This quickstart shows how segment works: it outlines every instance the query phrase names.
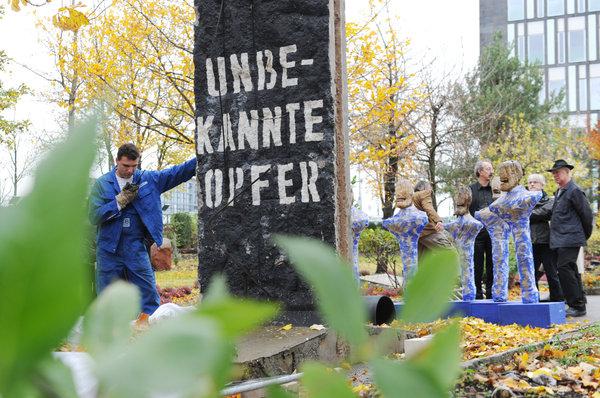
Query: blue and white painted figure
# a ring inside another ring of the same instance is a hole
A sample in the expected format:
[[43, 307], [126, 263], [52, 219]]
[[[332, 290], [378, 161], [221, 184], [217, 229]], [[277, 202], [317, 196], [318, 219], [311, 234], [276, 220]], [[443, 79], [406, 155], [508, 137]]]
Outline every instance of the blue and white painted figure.
[[472, 199], [470, 187], [460, 186], [454, 199], [455, 205], [455, 215], [458, 215], [457, 219], [444, 225], [444, 228], [450, 233], [458, 248], [461, 256], [461, 270], [462, 296], [464, 301], [471, 301], [475, 299], [476, 295], [476, 288], [474, 278], [474, 265], [473, 261], [474, 251], [474, 243], [477, 236], [483, 225], [469, 214], [469, 209]]
[[359, 256], [358, 249], [360, 237], [361, 232], [368, 226], [369, 222], [368, 216], [358, 208], [352, 207], [351, 210], [351, 215], [353, 238], [353, 272], [356, 279], [358, 282], [360, 280], [359, 269]]
[[522, 303], [539, 303], [539, 293], [536, 287], [529, 219], [536, 203], [541, 199], [542, 193], [527, 191], [523, 186], [517, 184], [524, 174], [522, 168], [518, 161], [507, 161], [500, 164], [499, 175], [501, 182], [501, 190], [507, 193], [488, 206], [490, 210], [500, 217], [509, 225], [515, 244], [515, 250], [520, 278]]
[[474, 217], [481, 222], [487, 230], [491, 238], [492, 247], [493, 267], [494, 273], [492, 291], [492, 299], [496, 302], [504, 302], [508, 301], [509, 254], [509, 240], [511, 231], [510, 226], [494, 213], [487, 207], [476, 212]]
[[409, 208], [400, 209], [393, 217], [382, 220], [382, 226], [393, 234], [398, 241], [400, 253], [403, 265], [403, 287], [407, 282], [417, 271], [418, 255], [418, 240], [421, 233], [428, 222], [426, 213], [417, 209], [412, 204]]
[[462, 296], [464, 301], [471, 301], [475, 299], [476, 294], [476, 290], [474, 278], [474, 265], [473, 261], [474, 251], [474, 243], [479, 231], [483, 228], [483, 224], [467, 213], [463, 215], [458, 216], [456, 220], [444, 224], [444, 228], [450, 233], [460, 251], [461, 257], [461, 270]]
[[426, 213], [415, 208], [412, 204], [413, 186], [408, 180], [400, 180], [397, 185], [396, 200], [396, 204], [398, 211], [395, 215], [382, 221], [382, 226], [393, 234], [397, 240], [399, 245], [401, 259], [403, 264], [403, 287], [405, 287], [409, 279], [416, 273], [418, 260], [418, 240], [421, 233], [429, 221]]

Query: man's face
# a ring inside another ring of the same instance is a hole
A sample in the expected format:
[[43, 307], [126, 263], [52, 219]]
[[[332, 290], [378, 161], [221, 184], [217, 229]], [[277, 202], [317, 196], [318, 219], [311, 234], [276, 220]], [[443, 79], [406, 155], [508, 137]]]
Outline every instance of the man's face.
[[489, 181], [493, 174], [493, 168], [491, 164], [492, 163], [484, 162], [483, 161], [481, 169], [479, 172], [479, 176], [485, 180]]
[[570, 170], [564, 167], [559, 169], [552, 172], [555, 182], [561, 187], [565, 186], [570, 180]]
[[119, 177], [127, 179], [133, 176], [134, 173], [137, 168], [139, 163], [139, 159], [132, 160], [125, 156], [124, 156], [116, 161], [116, 173]]
[[528, 181], [528, 189], [531, 191], [542, 191], [543, 187], [542, 183], [540, 181], [534, 180], [530, 180], [532, 181]]

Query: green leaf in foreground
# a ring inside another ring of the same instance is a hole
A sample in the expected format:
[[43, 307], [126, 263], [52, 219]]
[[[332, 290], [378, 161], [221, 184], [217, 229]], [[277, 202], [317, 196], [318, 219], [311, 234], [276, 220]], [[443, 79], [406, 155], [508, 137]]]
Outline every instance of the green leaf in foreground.
[[449, 396], [449, 391], [454, 384], [460, 372], [461, 351], [460, 346], [460, 329], [457, 321], [436, 333], [427, 347], [414, 357], [402, 362], [394, 362], [380, 359], [373, 361], [372, 365], [375, 375], [374, 379], [385, 397], [411, 397], [436, 398]]
[[91, 294], [89, 268], [86, 264], [85, 240], [86, 236], [86, 198], [89, 181], [89, 172], [95, 156], [95, 124], [90, 122], [75, 131], [65, 142], [58, 144], [48, 157], [40, 162], [35, 174], [35, 181], [32, 191], [17, 204], [0, 210], [0, 321], [0, 395], [9, 396], [12, 386], [30, 372], [40, 358], [59, 345], [79, 316]]
[[131, 322], [136, 316], [139, 310], [140, 302], [139, 290], [133, 285], [118, 281], [108, 286], [90, 307], [84, 319], [82, 343], [89, 353], [95, 356], [99, 356], [104, 354], [111, 355], [110, 350], [121, 348], [128, 343], [132, 333]]
[[409, 323], [430, 322], [439, 318], [450, 306], [449, 300], [453, 291], [459, 271], [459, 261], [458, 254], [453, 250], [437, 250], [425, 257], [423, 261], [419, 263], [418, 271], [414, 277], [409, 281], [406, 289], [405, 300], [401, 315], [402, 320]]
[[239, 299], [231, 297], [227, 290], [224, 278], [219, 276], [213, 279], [209, 288], [206, 298], [198, 307], [197, 314], [201, 316], [210, 318], [218, 323], [226, 336], [232, 338], [238, 337], [252, 330], [276, 316], [279, 308], [278, 304], [260, 302], [248, 299]]
[[299, 272], [309, 283], [317, 297], [319, 308], [330, 326], [343, 336], [353, 347], [358, 347], [367, 340], [367, 334], [365, 328], [367, 318], [365, 306], [359, 293], [357, 284], [351, 272], [351, 267], [339, 258], [332, 248], [317, 240], [300, 237], [286, 237], [280, 236], [275, 238], [276, 243], [287, 253], [292, 263]]
[[303, 366], [302, 386], [306, 389], [308, 397], [313, 398], [357, 398], [349, 386], [346, 376], [342, 373], [337, 373], [332, 369], [318, 363], [308, 363]]

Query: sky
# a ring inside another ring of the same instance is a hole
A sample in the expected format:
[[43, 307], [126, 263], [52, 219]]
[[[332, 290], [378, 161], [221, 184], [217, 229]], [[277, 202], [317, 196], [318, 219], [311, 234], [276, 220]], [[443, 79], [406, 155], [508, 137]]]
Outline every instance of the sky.
[[[388, 0], [390, 14], [398, 16], [392, 20], [401, 37], [410, 38], [408, 57], [413, 60], [423, 61], [435, 59], [441, 75], [447, 73], [461, 74], [475, 66], [479, 53], [479, 12], [477, 0]], [[5, 50], [9, 57], [42, 73], [52, 71], [53, 62], [40, 43], [41, 29], [35, 26], [38, 17], [51, 16], [62, 3], [54, 1], [43, 7], [24, 7], [22, 11], [16, 13], [8, 9], [0, 23], [0, 49]], [[19, 103], [15, 111], [16, 118], [26, 118], [31, 119], [33, 131], [52, 131], [58, 129], [57, 118], [65, 111], [45, 102], [39, 93], [49, 89], [48, 82], [20, 66], [13, 64], [7, 68], [7, 72], [0, 73], [0, 79], [6, 85], [25, 83], [34, 89], [34, 93]], [[365, 16], [369, 15], [368, 0], [346, 0], [346, 20], [359, 23], [365, 22]], [[26, 181], [22, 184], [22, 195], [29, 189], [30, 182]], [[379, 16], [386, 12], [382, 6], [376, 6], [375, 10], [381, 10]], [[0, 178], [6, 178], [6, 170], [0, 169]], [[36, 148], [29, 145], [28, 150], [32, 151]], [[12, 117], [14, 112], [4, 116]], [[0, 156], [7, 156], [1, 152]]]

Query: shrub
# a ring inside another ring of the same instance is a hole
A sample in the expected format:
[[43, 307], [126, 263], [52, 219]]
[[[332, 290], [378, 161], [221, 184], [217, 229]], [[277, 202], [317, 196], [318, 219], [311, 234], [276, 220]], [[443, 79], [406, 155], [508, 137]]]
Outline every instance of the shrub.
[[395, 268], [396, 259], [399, 253], [399, 247], [397, 242], [392, 234], [380, 227], [376, 227], [372, 228], [367, 228], [362, 232], [359, 243], [359, 253], [370, 259], [376, 263], [377, 267], [376, 273], [384, 273], [391, 269]]
[[594, 230], [590, 238], [587, 242], [588, 246], [587, 244], [586, 250], [588, 254], [595, 256], [599, 256], [600, 254], [600, 229], [594, 229]]
[[187, 248], [192, 246], [192, 219], [189, 213], [174, 213], [171, 218], [171, 225], [177, 237], [178, 248], [179, 247]]

